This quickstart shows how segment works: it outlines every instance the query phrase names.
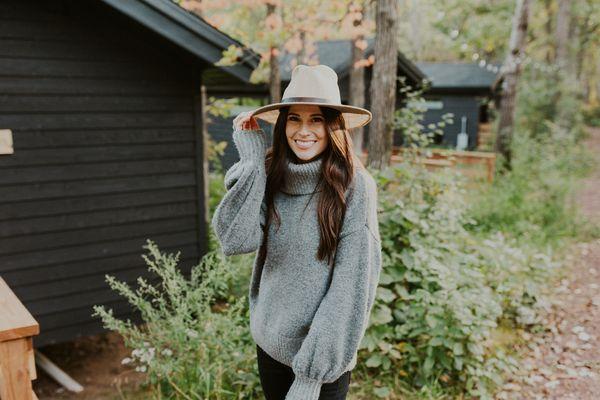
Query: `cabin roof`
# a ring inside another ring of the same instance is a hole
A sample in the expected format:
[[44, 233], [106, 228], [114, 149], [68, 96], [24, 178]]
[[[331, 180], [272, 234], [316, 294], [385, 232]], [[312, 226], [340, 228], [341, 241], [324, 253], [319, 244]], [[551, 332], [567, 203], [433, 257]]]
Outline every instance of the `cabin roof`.
[[242, 47], [244, 51], [240, 61], [232, 66], [216, 66], [221, 69], [248, 83], [252, 72], [258, 65], [260, 59], [259, 55], [249, 49], [241, 43], [211, 25], [201, 17], [181, 7], [170, 0], [100, 0], [108, 5], [195, 56], [203, 61], [213, 64], [222, 58], [222, 51], [233, 45]]
[[[352, 42], [348, 39], [343, 39], [339, 40], [328, 40], [315, 42], [316, 52], [320, 64], [324, 64], [329, 66], [337, 72], [339, 79], [345, 78], [350, 72], [350, 68], [352, 63]], [[420, 69], [399, 51], [398, 54], [398, 68], [402, 70], [413, 82], [419, 82], [426, 77]], [[280, 63], [280, 72], [282, 81], [289, 81], [291, 77], [292, 63], [296, 55], [285, 52], [282, 57]], [[365, 50], [365, 57], [371, 56], [374, 52], [374, 38], [368, 38], [367, 41], [368, 46]]]
[[[426, 75], [428, 80], [431, 80], [431, 89], [480, 89], [491, 90], [498, 73], [489, 70], [488, 67], [480, 67], [478, 63], [439, 62], [418, 62], [417, 65]], [[500, 67], [496, 64], [487, 64], [493, 67]]]

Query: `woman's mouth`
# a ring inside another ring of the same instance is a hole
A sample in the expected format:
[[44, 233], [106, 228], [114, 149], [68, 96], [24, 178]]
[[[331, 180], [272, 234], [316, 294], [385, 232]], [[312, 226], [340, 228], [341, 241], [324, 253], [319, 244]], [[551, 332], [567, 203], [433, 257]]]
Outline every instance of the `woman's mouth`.
[[315, 142], [316, 144], [316, 140], [294, 140], [294, 141], [299, 148], [302, 149], [307, 149], [311, 147]]

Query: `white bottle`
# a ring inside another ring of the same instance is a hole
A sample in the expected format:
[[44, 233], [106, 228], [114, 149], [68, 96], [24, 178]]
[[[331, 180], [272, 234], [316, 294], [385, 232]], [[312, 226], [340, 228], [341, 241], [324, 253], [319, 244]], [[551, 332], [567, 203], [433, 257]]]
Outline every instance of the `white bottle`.
[[462, 116], [461, 120], [462, 124], [461, 131], [457, 136], [457, 139], [456, 150], [464, 150], [467, 148], [468, 144], [468, 136], [466, 132], [466, 128], [467, 118], [466, 116]]

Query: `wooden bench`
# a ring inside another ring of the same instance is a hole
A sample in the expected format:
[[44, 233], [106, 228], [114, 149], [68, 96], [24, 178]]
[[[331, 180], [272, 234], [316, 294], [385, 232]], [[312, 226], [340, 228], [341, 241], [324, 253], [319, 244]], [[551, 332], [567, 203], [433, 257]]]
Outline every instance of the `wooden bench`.
[[32, 380], [36, 378], [35, 360], [32, 337], [39, 334], [39, 325], [9, 287], [0, 276], [0, 400], [38, 400], [32, 389]]

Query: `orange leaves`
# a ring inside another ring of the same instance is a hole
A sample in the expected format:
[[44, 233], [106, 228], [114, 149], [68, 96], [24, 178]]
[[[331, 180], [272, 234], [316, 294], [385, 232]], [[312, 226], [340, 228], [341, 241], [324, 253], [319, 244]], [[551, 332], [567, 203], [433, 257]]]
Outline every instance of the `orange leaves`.
[[356, 68], [367, 67], [373, 65], [375, 60], [374, 55], [370, 55], [367, 59], [362, 59], [354, 63], [354, 65], [353, 65], [356, 70]]

